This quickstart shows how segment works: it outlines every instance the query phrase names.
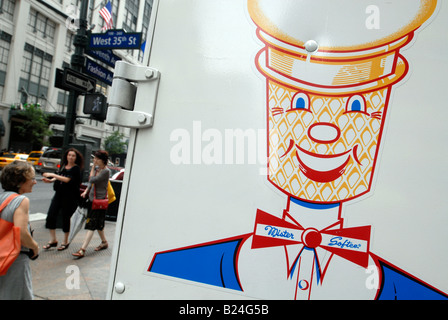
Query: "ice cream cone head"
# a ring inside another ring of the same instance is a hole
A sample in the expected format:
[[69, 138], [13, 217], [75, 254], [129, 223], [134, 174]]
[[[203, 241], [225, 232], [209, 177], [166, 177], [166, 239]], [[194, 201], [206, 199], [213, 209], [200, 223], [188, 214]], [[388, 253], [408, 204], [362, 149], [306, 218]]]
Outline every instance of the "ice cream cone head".
[[[310, 44], [309, 32], [304, 29], [303, 20], [311, 19], [314, 11], [334, 7], [334, 14], [343, 11], [342, 5], [362, 6], [365, 1], [308, 1], [248, 0], [249, 14], [257, 26], [257, 35], [265, 45], [256, 56], [255, 63], [260, 73], [266, 78], [268, 130], [268, 180], [289, 196], [306, 201], [322, 203], [329, 203], [346, 201], [367, 193], [371, 188], [392, 88], [403, 79], [408, 71], [408, 63], [399, 51], [410, 42], [415, 32], [433, 13], [436, 7], [436, 1], [394, 1], [406, 7], [406, 13], [387, 25], [390, 30], [383, 30], [373, 37], [360, 37], [357, 31], [352, 37], [348, 33], [358, 21], [348, 16], [338, 22], [327, 21], [327, 38], [317, 35]], [[344, 37], [335, 33], [342, 23], [348, 24]], [[395, 6], [387, 10], [398, 10]]]

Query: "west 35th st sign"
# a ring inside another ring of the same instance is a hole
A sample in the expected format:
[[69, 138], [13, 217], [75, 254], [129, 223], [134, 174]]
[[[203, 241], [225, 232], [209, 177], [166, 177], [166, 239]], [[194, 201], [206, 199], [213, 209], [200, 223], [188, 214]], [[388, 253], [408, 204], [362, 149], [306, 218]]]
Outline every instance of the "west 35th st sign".
[[142, 41], [142, 33], [128, 33], [123, 30], [110, 30], [105, 33], [90, 34], [89, 43], [89, 48], [98, 50], [109, 49], [140, 49]]

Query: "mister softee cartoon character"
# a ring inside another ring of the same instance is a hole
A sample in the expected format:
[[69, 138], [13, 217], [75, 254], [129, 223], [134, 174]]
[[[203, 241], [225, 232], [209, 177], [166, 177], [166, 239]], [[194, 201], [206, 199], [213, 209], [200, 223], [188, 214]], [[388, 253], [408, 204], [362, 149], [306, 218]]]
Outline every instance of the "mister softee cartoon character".
[[[368, 299], [427, 299], [447, 298], [446, 294], [408, 274], [370, 252], [371, 226], [343, 227], [342, 204], [370, 192], [392, 90], [408, 74], [409, 64], [399, 51], [413, 40], [415, 33], [436, 12], [437, 0], [410, 0], [388, 3], [381, 12], [385, 27], [374, 33], [359, 32], [360, 28], [368, 29], [362, 14], [371, 1], [344, 1], [343, 5], [336, 1], [302, 1], [248, 0], [248, 12], [256, 27], [257, 35], [264, 45], [255, 58], [256, 69], [266, 79], [266, 100], [268, 155], [268, 180], [289, 198], [283, 213], [268, 213], [258, 209], [253, 232], [240, 236], [163, 252], [155, 254], [148, 269], [150, 272], [246, 292], [248, 296], [277, 299], [338, 299], [345, 298]], [[372, 267], [379, 272], [379, 283], [375, 291], [366, 284], [366, 269]], [[324, 22], [319, 19], [322, 10], [332, 11], [333, 15], [323, 15]]]

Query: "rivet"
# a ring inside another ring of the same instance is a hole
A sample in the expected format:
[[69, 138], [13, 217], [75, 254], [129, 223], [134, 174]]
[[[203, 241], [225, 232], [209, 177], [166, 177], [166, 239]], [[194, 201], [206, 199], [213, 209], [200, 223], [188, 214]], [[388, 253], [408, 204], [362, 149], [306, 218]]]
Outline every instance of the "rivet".
[[139, 114], [137, 118], [137, 121], [141, 124], [145, 123], [146, 121], [146, 116], [143, 114]]
[[119, 282], [118, 281], [115, 285], [115, 291], [120, 294], [122, 294], [125, 290], [125, 285], [123, 283]]
[[153, 77], [153, 71], [149, 69], [146, 69], [145, 72], [145, 76], [146, 78], [150, 78]]
[[317, 51], [319, 46], [318, 47], [318, 43], [314, 40], [308, 40], [305, 44], [305, 49], [308, 53], [312, 53]]

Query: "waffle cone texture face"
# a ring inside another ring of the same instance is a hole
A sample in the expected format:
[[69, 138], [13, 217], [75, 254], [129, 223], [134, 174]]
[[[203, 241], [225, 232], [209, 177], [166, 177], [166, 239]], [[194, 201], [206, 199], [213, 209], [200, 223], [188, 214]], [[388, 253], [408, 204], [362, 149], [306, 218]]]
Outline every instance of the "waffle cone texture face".
[[[377, 7], [381, 9], [381, 29], [374, 33], [365, 26], [366, 9], [373, 1], [352, 1], [248, 0], [248, 11], [257, 28], [256, 33], [264, 45], [255, 57], [255, 64], [258, 70], [266, 79], [266, 103], [268, 151], [268, 180], [285, 194], [304, 201], [320, 203], [346, 202], [370, 191], [379, 152], [392, 90], [405, 77], [409, 70], [408, 63], [400, 51], [411, 42], [417, 30], [429, 19], [436, 9], [437, 1], [412, 0], [392, 1], [377, 1]], [[352, 14], [357, 11], [353, 6], [359, 7], [359, 16]], [[400, 15], [393, 13], [402, 8]], [[348, 4], [352, 8], [346, 11]]]

